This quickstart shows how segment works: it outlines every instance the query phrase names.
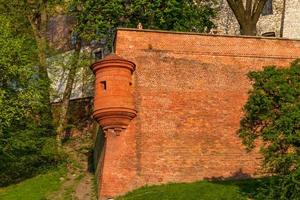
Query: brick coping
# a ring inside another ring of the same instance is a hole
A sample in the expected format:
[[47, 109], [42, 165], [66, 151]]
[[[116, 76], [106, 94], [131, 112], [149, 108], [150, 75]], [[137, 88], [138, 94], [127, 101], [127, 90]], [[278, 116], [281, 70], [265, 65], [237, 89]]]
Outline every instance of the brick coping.
[[[143, 32], [150, 32], [167, 34], [171, 34], [190, 35], [197, 35], [202, 36], [221, 37], [225, 37], [236, 38], [240, 38], [259, 39], [276, 40], [293, 41], [299, 41], [300, 43], [300, 39], [292, 39], [280, 37], [272, 37], [254, 36], [238, 35], [234, 35], [216, 34], [201, 33], [193, 32], [188, 32], [170, 31], [154, 29], [144, 29], [128, 28], [124, 28], [120, 27], [116, 29], [116, 34], [117, 36], [118, 31], [124, 31]], [[115, 37], [116, 39], [116, 35]]]

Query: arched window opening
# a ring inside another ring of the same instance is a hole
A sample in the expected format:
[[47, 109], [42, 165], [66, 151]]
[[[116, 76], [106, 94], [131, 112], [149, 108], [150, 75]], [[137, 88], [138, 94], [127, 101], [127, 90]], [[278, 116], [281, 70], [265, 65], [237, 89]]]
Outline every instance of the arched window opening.
[[267, 1], [263, 9], [262, 14], [263, 16], [268, 15], [274, 14], [273, 13], [273, 0], [267, 0]]

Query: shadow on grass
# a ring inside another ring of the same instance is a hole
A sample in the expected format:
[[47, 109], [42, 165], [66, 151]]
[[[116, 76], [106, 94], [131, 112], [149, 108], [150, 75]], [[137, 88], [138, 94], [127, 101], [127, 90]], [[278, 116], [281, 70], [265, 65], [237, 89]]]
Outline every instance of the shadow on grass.
[[242, 170], [239, 170], [230, 177], [215, 177], [205, 178], [205, 180], [189, 183], [168, 183], [160, 185], [145, 186], [130, 192], [123, 196], [118, 197], [117, 200], [183, 200], [187, 199], [192, 200], [247, 200], [249, 199], [254, 200], [258, 200], [258, 196], [260, 188], [265, 182], [269, 178], [253, 178], [248, 174], [242, 172]]
[[269, 181], [270, 177], [254, 178], [250, 176], [250, 174], [245, 173], [240, 169], [231, 176], [229, 177], [221, 177], [223, 176], [218, 177], [204, 178], [206, 180], [212, 183], [227, 186], [225, 185], [231, 186], [235, 186], [239, 188], [239, 191], [241, 195], [246, 196], [251, 199], [255, 199], [255, 197], [258, 193], [259, 191], [258, 190]]

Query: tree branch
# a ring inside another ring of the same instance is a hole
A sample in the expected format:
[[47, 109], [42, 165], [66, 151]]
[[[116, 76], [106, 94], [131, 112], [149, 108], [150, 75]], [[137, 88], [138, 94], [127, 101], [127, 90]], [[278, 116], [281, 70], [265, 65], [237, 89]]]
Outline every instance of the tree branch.
[[240, 25], [244, 20], [245, 22], [245, 16], [245, 12], [242, 0], [227, 0], [228, 3], [233, 12], [237, 19]]
[[246, 0], [246, 10], [247, 16], [251, 16], [252, 12], [252, 0]]
[[259, 0], [259, 1], [256, 8], [255, 7], [252, 15], [252, 18], [254, 22], [257, 22], [264, 7], [267, 1], [268, 0]]

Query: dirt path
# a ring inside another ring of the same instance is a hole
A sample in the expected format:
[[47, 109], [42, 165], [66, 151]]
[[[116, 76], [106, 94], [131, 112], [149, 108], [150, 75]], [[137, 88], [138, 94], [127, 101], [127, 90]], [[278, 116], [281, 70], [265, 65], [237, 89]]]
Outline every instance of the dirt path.
[[49, 195], [47, 199], [52, 200], [96, 200], [95, 188], [94, 184], [93, 175], [88, 170], [88, 158], [87, 154], [90, 147], [90, 141], [87, 135], [83, 137], [77, 137], [72, 139], [64, 144], [63, 147], [64, 150], [68, 156], [69, 161], [67, 165], [68, 171], [66, 176], [60, 179], [63, 183], [59, 190]]
[[75, 192], [75, 196], [78, 200], [91, 199], [97, 199], [93, 197], [96, 196], [93, 193], [93, 182], [92, 178], [93, 178], [91, 174], [90, 173], [86, 173], [85, 175], [80, 181], [77, 187], [76, 188]]

